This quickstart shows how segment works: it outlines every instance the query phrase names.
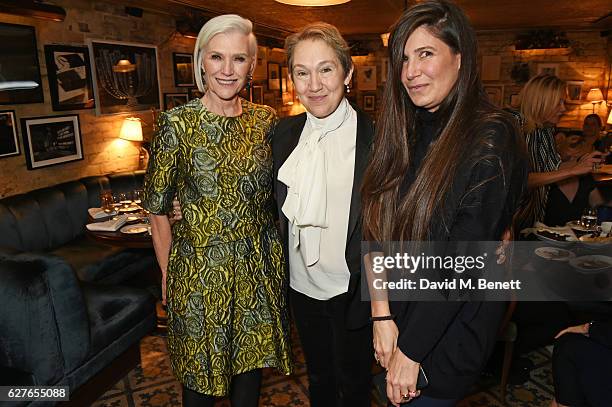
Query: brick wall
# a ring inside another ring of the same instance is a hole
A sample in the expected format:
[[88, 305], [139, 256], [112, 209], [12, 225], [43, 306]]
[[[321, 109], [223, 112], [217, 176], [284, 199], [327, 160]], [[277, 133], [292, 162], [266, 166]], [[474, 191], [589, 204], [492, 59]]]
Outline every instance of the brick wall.
[[[54, 112], [51, 106], [44, 52], [44, 44], [85, 45], [87, 38], [125, 41], [157, 45], [161, 92], [186, 92], [185, 88], [175, 88], [172, 67], [172, 52], [192, 52], [195, 41], [175, 33], [175, 21], [172, 16], [145, 11], [142, 18], [128, 16], [124, 9], [129, 2], [123, 4], [100, 1], [74, 0], [57, 0], [53, 3], [65, 8], [67, 15], [65, 21], [57, 22], [0, 14], [0, 22], [35, 26], [41, 77], [43, 82], [45, 103], [9, 105], [0, 105], [0, 110], [15, 110], [18, 123], [20, 118], [68, 114], [79, 114], [84, 160], [33, 170], [27, 170], [20, 128], [20, 155], [0, 159], [0, 198], [86, 176], [138, 169], [138, 146], [130, 142], [117, 139], [124, 115], [95, 116], [95, 109], [60, 112]], [[151, 137], [152, 112], [146, 111], [131, 115], [139, 117], [145, 122], [143, 129], [145, 137]]]

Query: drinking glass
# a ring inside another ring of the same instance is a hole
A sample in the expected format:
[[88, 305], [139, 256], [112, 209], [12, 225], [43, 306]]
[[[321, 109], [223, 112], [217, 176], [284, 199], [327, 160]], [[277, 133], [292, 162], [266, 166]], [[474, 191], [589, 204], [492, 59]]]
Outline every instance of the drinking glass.
[[144, 192], [142, 189], [138, 189], [133, 191], [133, 197], [134, 203], [140, 205], [144, 196]]
[[589, 229], [595, 229], [597, 225], [597, 209], [592, 207], [589, 207], [584, 210], [580, 220], [581, 225], [586, 228]]
[[114, 211], [113, 199], [113, 195], [111, 191], [109, 190], [105, 190], [100, 193], [100, 197], [101, 207], [106, 214], [109, 215]]
[[120, 193], [119, 196], [119, 202], [123, 207], [125, 209], [129, 208], [131, 206], [132, 202], [131, 194], [127, 193]]

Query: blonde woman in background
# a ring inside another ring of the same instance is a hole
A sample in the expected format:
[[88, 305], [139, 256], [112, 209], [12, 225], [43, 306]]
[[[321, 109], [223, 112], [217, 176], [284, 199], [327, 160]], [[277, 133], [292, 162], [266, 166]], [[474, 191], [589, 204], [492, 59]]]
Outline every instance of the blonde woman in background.
[[[150, 212], [154, 247], [162, 275], [162, 292], [168, 308], [168, 348], [174, 373], [183, 386], [183, 406], [214, 406], [216, 396], [230, 395], [232, 407], [254, 407], [258, 405], [262, 367], [276, 367], [283, 375], [291, 372], [283, 251], [272, 216], [272, 159], [269, 135], [276, 122], [276, 114], [270, 107], [253, 104], [237, 96], [251, 77], [256, 61], [257, 44], [250, 21], [236, 15], [222, 15], [209, 20], [200, 31], [194, 53], [198, 88], [205, 96], [162, 113], [159, 120], [159, 130], [153, 140], [151, 158], [144, 187], [146, 196], [142, 204]], [[181, 203], [182, 217], [171, 228], [166, 214], [170, 211], [175, 193]]]
[[566, 83], [556, 76], [543, 74], [534, 77], [526, 84], [521, 93], [521, 102], [520, 111], [523, 122], [523, 131], [526, 141], [530, 165], [528, 180], [528, 199], [519, 216], [520, 226], [525, 227], [530, 227], [537, 221], [544, 221], [550, 185], [565, 179], [590, 173], [594, 165], [602, 162], [602, 155], [598, 152], [585, 153], [573, 161], [561, 166], [561, 158], [556, 148], [555, 141], [556, 126], [565, 110]]

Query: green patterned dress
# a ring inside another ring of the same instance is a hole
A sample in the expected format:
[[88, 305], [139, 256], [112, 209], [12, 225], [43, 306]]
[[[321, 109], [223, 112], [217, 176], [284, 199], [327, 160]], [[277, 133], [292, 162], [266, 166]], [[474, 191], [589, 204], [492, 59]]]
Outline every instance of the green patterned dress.
[[268, 136], [277, 119], [274, 110], [266, 106], [256, 105], [242, 99], [242, 115], [235, 117], [219, 116], [207, 110], [197, 98], [186, 104], [161, 113], [158, 132], [152, 141], [152, 151], [144, 186], [145, 194], [143, 205], [154, 214], [168, 214], [175, 193], [181, 203], [183, 219], [174, 225], [172, 231], [172, 245], [167, 272], [168, 348], [174, 373], [182, 384], [197, 392], [218, 396], [227, 395], [233, 375], [264, 367], [274, 367], [284, 374], [291, 373], [288, 313], [285, 294], [287, 288], [282, 248], [272, 216], [272, 160]]

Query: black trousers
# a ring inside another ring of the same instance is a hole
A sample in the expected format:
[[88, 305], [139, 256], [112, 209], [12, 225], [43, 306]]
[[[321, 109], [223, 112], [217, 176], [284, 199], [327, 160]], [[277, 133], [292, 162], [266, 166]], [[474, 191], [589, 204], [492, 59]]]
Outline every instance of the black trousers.
[[343, 294], [324, 301], [313, 299], [294, 290], [290, 290], [290, 299], [295, 322], [304, 353], [309, 381], [310, 407], [371, 407], [371, 369], [373, 361], [372, 328], [369, 324], [359, 330], [347, 330], [345, 322], [347, 295]]
[[609, 407], [612, 402], [612, 389], [611, 385], [612, 371], [612, 350], [580, 334], [566, 334], [555, 340], [552, 365], [556, 402], [573, 407], [589, 406], [594, 407]]

